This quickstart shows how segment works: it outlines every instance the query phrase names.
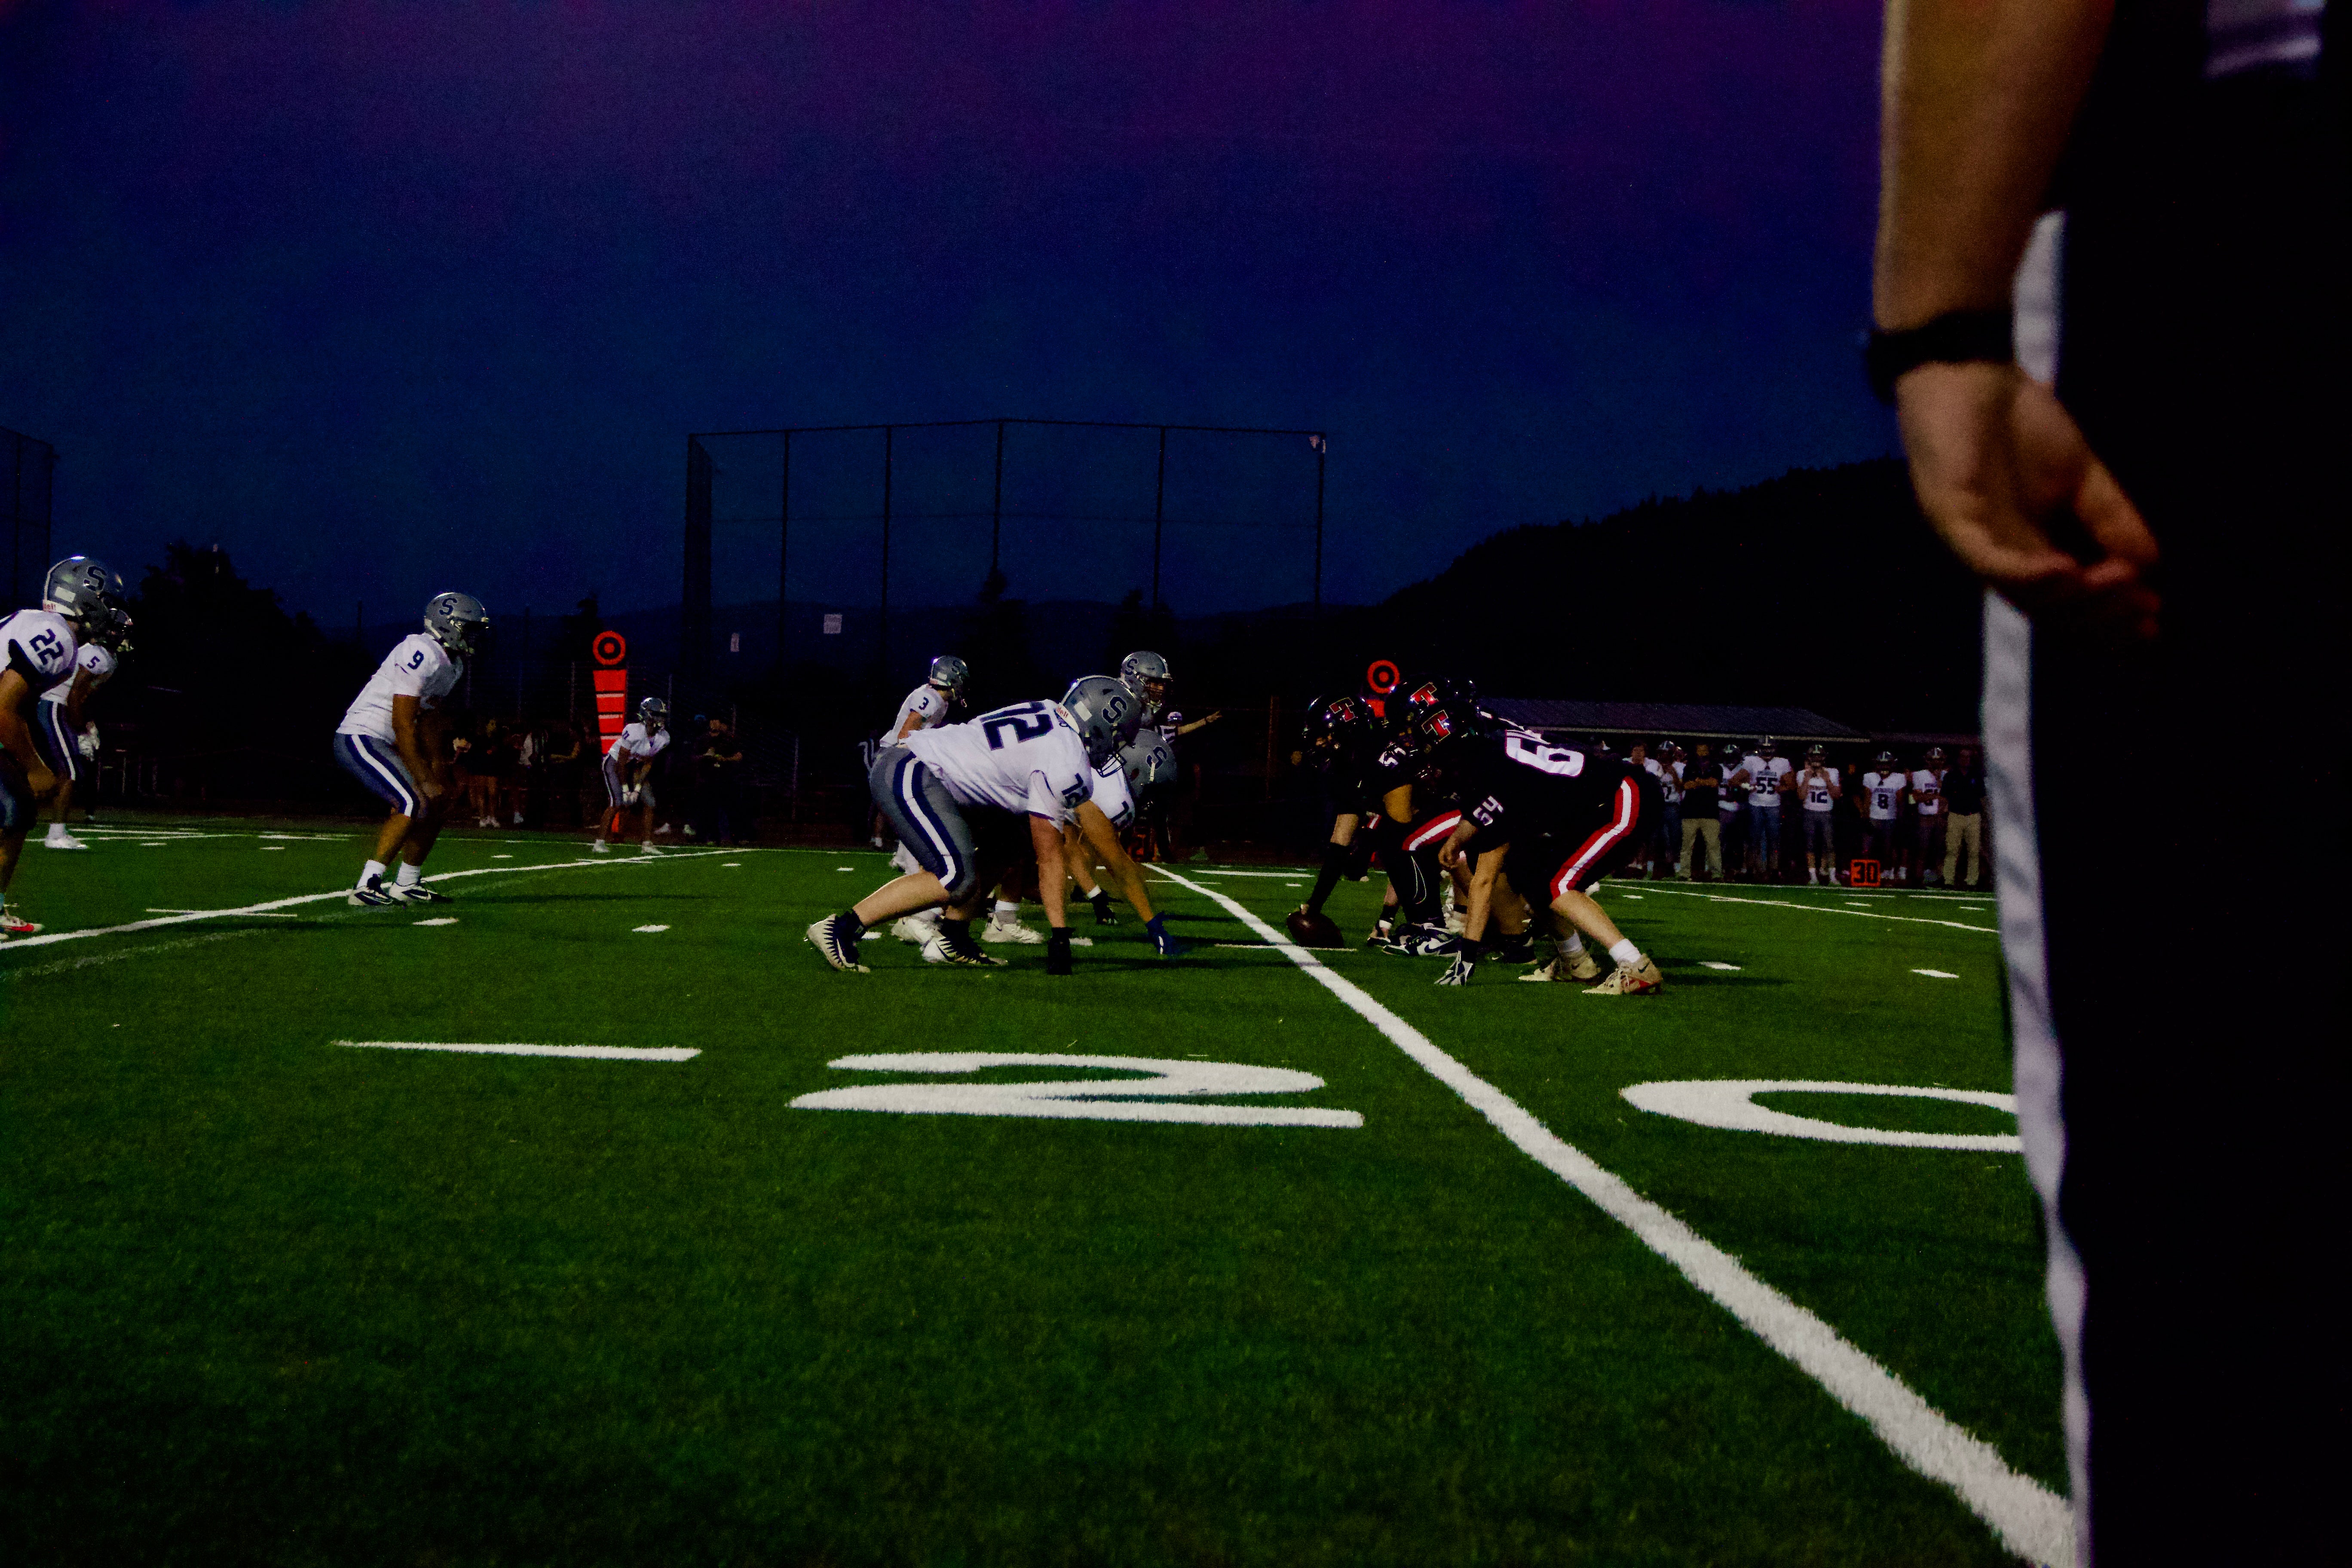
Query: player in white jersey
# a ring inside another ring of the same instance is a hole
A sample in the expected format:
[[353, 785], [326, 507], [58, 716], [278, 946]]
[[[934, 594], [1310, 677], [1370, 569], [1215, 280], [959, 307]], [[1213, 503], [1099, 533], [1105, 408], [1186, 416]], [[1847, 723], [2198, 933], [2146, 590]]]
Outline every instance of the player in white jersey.
[[[970, 671], [964, 661], [953, 655], [941, 655], [930, 660], [925, 683], [913, 689], [900, 705], [877, 750], [904, 742], [910, 734], [950, 722], [955, 710], [962, 705]], [[940, 912], [934, 908], [904, 917], [894, 924], [893, 932], [902, 940], [924, 946], [935, 933]], [[922, 868], [903, 841], [893, 849], [891, 863], [910, 875]], [[885, 818], [878, 806], [874, 809], [872, 840], [875, 848], [882, 847]]]
[[72, 675], [44, 690], [38, 705], [36, 740], [58, 783], [44, 848], [86, 851], [89, 846], [70, 833], [68, 826], [77, 785], [93, 768], [100, 751], [98, 726], [85, 714], [89, 700], [116, 673], [120, 657], [128, 650], [131, 617], [118, 608], [110, 610], [102, 626], [93, 627], [76, 655]]
[[[422, 632], [408, 634], [386, 657], [343, 716], [333, 742], [338, 762], [392, 807], [348, 901], [368, 906], [445, 900], [448, 896], [424, 884], [421, 868], [443, 825], [455, 787], [440, 706], [464, 677], [466, 658], [477, 651], [491, 623], [480, 602], [468, 594], [438, 594], [425, 605]], [[383, 886], [383, 874], [396, 859], [398, 868], [393, 887]]]
[[1865, 796], [1865, 840], [1869, 858], [1877, 861], [1885, 871], [1895, 871], [1898, 865], [1898, 827], [1903, 799], [1909, 787], [1909, 773], [1897, 768], [1893, 752], [1882, 751], [1877, 756], [1873, 770], [1863, 774], [1861, 782]]
[[1941, 787], [1946, 768], [1946, 756], [1941, 747], [1930, 747], [1920, 767], [1910, 774], [1910, 798], [1915, 804], [1916, 818], [1916, 854], [1923, 887], [1940, 884], [1940, 868], [1944, 856], [1945, 807]]
[[[1114, 829], [1114, 841], [1133, 824], [1138, 793], [1174, 773], [1173, 754], [1160, 737], [1145, 731], [1113, 761], [1096, 770], [1093, 800]], [[1064, 829], [1066, 857], [1073, 880], [1095, 911], [1098, 926], [1117, 925], [1108, 890], [1097, 883], [1091, 872], [1097, 862], [1075, 821]], [[1123, 879], [1125, 868], [1134, 865], [1121, 844], [1118, 860], [1101, 864]]]
[[83, 639], [108, 626], [120, 609], [121, 580], [100, 562], [77, 555], [55, 564], [46, 578], [42, 607], [17, 611], [0, 621], [0, 939], [36, 933], [40, 926], [24, 917], [5, 900], [26, 837], [41, 805], [58, 787], [58, 776], [43, 756], [34, 721], [41, 695], [73, 677]]
[[1748, 841], [1753, 861], [1764, 881], [1777, 881], [1780, 864], [1781, 811], [1784, 794], [1789, 790], [1793, 768], [1790, 759], [1778, 755], [1775, 739], [1769, 736], [1759, 739], [1754, 751], [1743, 758], [1738, 770], [1746, 775], [1749, 828]]
[[1794, 791], [1800, 797], [1803, 814], [1804, 851], [1809, 885], [1818, 885], [1825, 877], [1832, 887], [1837, 883], [1833, 807], [1843, 795], [1839, 770], [1827, 764], [1824, 747], [1814, 745], [1807, 752], [1805, 767], [1798, 776]]
[[[857, 946], [869, 926], [919, 909], [944, 906], [931, 959], [956, 965], [993, 966], [1003, 963], [981, 951], [969, 930], [995, 868], [1017, 858], [1023, 824], [1036, 858], [1039, 892], [1052, 927], [1046, 955], [1048, 973], [1071, 973], [1071, 933], [1066, 921], [1064, 825], [1073, 820], [1105, 862], [1117, 865], [1115, 832], [1093, 798], [1095, 767], [1111, 760], [1135, 731], [1139, 710], [1132, 692], [1109, 678], [1087, 677], [1074, 684], [1063, 701], [1014, 703], [966, 722], [915, 731], [902, 743], [883, 749], [868, 777], [873, 796], [923, 868], [893, 880], [853, 906], [808, 927], [807, 937], [835, 969], [863, 972]], [[1171, 957], [1182, 951], [1153, 913], [1139, 871], [1123, 867], [1122, 890], [1141, 915], [1158, 952]]]
[[637, 720], [625, 726], [602, 761], [602, 770], [608, 795], [608, 810], [600, 820], [598, 835], [591, 848], [596, 853], [610, 853], [607, 832], [625, 839], [627, 825], [633, 816], [637, 819], [642, 853], [660, 854], [652, 841], [651, 827], [656, 798], [650, 777], [655, 759], [668, 747], [670, 737], [667, 725], [668, 704], [661, 698], [646, 697], [639, 703]]

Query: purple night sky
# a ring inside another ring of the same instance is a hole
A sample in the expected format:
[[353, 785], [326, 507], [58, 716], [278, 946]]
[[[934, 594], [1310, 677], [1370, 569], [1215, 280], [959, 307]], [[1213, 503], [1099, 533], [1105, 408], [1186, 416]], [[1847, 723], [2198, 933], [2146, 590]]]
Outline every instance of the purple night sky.
[[1328, 427], [1332, 432], [1328, 597], [1366, 601], [1431, 573], [1488, 531], [1892, 450], [1852, 353], [1867, 309], [1879, 6], [1865, 0], [1648, 0], [1644, 3], [823, 5], [42, 4], [0, 7], [0, 421], [59, 446], [58, 547], [106, 554], [131, 575], [174, 535], [228, 545], [245, 573], [338, 626], [361, 596], [395, 616], [439, 586], [471, 586], [497, 609], [558, 610], [593, 587], [616, 609], [674, 602], [685, 432], [737, 426], [1013, 415]]

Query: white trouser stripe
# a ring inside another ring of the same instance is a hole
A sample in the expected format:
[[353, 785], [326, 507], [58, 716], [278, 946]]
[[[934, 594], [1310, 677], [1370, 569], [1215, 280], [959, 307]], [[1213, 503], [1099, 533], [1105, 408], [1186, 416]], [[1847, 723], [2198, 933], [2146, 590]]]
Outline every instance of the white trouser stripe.
[[1581, 879], [1584, 869], [1611, 847], [1631, 826], [1635, 807], [1634, 787], [1630, 780], [1620, 780], [1617, 814], [1609, 829], [1593, 840], [1584, 854], [1572, 862], [1563, 878], [1567, 888], [1573, 889]]
[[2017, 1115], [2028, 1173], [2042, 1205], [2047, 1252], [2047, 1297], [2064, 1365], [2063, 1407], [2080, 1562], [2090, 1562], [2088, 1443], [2091, 1415], [2080, 1359], [2087, 1289], [2081, 1260], [2060, 1218], [2058, 1201], [2067, 1149], [2062, 1106], [2063, 1057], [2050, 1005], [2034, 802], [2031, 737], [2032, 627], [2025, 616], [1993, 592], [1985, 594], [1982, 725], [1986, 745], [1988, 805], [1994, 819], [1995, 878], [2001, 945], [2008, 976]]
[[951, 837], [935, 819], [920, 789], [912, 783], [910, 775], [920, 763], [909, 754], [895, 769], [894, 785], [908, 814], [923, 827], [950, 873], [942, 879], [943, 884], [952, 887], [962, 883], [965, 869]]
[[415, 789], [403, 769], [389, 763], [376, 752], [375, 746], [382, 743], [366, 735], [351, 735], [349, 739], [353, 752], [394, 790], [399, 799], [402, 815], [413, 817], [420, 815], [420, 803]]

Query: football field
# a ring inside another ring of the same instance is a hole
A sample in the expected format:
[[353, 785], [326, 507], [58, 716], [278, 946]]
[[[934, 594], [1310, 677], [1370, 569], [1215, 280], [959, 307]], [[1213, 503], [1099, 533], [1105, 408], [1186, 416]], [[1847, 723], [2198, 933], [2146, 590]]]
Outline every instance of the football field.
[[[1151, 879], [1190, 956], [1155, 961], [1131, 915], [1079, 950], [1076, 977], [1047, 978], [1038, 947], [990, 972], [934, 968], [887, 934], [866, 942], [866, 975], [827, 971], [801, 931], [886, 879], [877, 851], [793, 848], [589, 856], [576, 839], [453, 832], [432, 860], [448, 905], [359, 910], [341, 900], [364, 848], [357, 827], [217, 820], [112, 824], [71, 857], [28, 846], [16, 896], [46, 931], [0, 944], [0, 1534], [12, 1562], [335, 1563], [1981, 1563], [2066, 1559], [2057, 1350], [2042, 1310], [2039, 1219], [2014, 1142], [1994, 913], [1982, 897], [1611, 882], [1601, 902], [1669, 976], [1658, 997], [1607, 1000], [1489, 963], [1467, 989], [1437, 988], [1438, 962], [1287, 948], [1279, 926], [1310, 874], [1187, 864]], [[1378, 881], [1343, 887], [1330, 911], [1360, 940]]]

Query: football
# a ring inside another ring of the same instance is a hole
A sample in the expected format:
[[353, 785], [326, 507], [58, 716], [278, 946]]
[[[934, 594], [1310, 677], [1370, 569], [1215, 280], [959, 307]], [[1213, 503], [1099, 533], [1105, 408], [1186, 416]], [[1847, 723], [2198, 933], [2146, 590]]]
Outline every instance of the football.
[[1286, 926], [1292, 940], [1302, 946], [1313, 948], [1343, 948], [1347, 943], [1338, 926], [1328, 916], [1318, 911], [1310, 911], [1302, 908], [1292, 911], [1286, 918]]

